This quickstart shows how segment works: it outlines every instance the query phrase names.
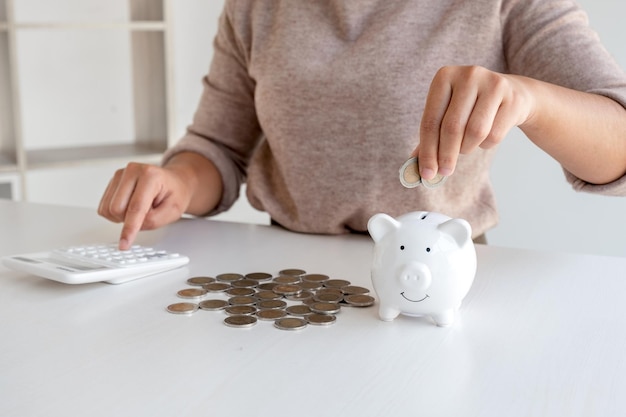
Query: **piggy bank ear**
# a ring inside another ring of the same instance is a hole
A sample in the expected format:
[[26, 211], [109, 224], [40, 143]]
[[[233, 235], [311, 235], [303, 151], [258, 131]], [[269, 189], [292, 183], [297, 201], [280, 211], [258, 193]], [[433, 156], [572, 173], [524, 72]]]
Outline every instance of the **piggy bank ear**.
[[392, 217], [388, 215], [383, 213], [379, 213], [371, 217], [368, 222], [368, 230], [373, 240], [376, 242], [380, 241], [387, 233], [394, 231], [400, 228], [401, 224], [396, 220]]
[[439, 225], [438, 228], [441, 232], [453, 238], [459, 247], [461, 247], [471, 240], [471, 235], [472, 233], [470, 224], [466, 220], [462, 219], [451, 219], [444, 222]]

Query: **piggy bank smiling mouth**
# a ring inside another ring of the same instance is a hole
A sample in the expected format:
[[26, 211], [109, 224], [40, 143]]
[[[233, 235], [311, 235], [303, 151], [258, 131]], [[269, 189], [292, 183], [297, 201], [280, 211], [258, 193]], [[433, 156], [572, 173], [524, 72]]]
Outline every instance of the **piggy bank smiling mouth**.
[[416, 300], [411, 299], [406, 296], [404, 292], [402, 292], [400, 293], [403, 298], [410, 302], [417, 303], [426, 300], [428, 297], [429, 299], [429, 295], [427, 293], [422, 299]]

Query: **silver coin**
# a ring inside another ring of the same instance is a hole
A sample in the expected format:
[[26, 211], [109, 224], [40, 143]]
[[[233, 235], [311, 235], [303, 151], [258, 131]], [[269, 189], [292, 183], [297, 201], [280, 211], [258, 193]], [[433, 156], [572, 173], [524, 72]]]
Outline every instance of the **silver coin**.
[[272, 290], [277, 294], [284, 295], [293, 295], [302, 292], [302, 287], [292, 284], [281, 284], [277, 286]]
[[293, 317], [286, 317], [284, 318], [278, 319], [274, 322], [274, 326], [282, 330], [297, 330], [304, 329], [307, 325], [307, 321], [304, 319]]
[[320, 302], [316, 302], [309, 305], [310, 308], [313, 312], [321, 314], [335, 314], [339, 313], [341, 306], [336, 303]]
[[248, 288], [242, 287], [244, 288], [230, 288], [225, 291], [228, 295], [237, 296], [250, 296], [255, 294], [257, 292], [252, 288]]
[[279, 275], [295, 276], [299, 277], [307, 273], [304, 269], [290, 268], [288, 269], [284, 269], [280, 271], [279, 270]]
[[233, 281], [230, 283], [232, 287], [239, 288], [253, 288], [257, 286], [258, 285], [258, 281], [251, 279], [244, 278], [244, 279], [237, 280]]
[[418, 186], [422, 183], [417, 162], [417, 158], [414, 157], [407, 160], [402, 166], [399, 171], [399, 175], [400, 181], [403, 186], [407, 188], [414, 188]]
[[444, 184], [447, 179], [447, 177], [440, 175], [442, 174], [437, 173], [433, 179], [429, 180], [422, 178], [422, 184], [423, 184], [425, 188], [434, 189], [432, 188], [437, 188]]
[[223, 282], [214, 282], [216, 283], [212, 283], [204, 285], [203, 284], [203, 289], [208, 290], [206, 291], [214, 293], [219, 292], [223, 292], [231, 288], [230, 284]]
[[252, 272], [254, 273], [249, 273], [245, 275], [245, 278], [257, 281], [266, 281], [271, 279], [272, 278], [272, 274], [267, 273], [263, 272]]
[[349, 285], [347, 286], [341, 287], [341, 291], [346, 295], [357, 294], [367, 294], [371, 291], [367, 288], [353, 285]]
[[246, 328], [254, 326], [257, 322], [257, 318], [253, 316], [249, 315], [234, 315], [228, 317], [224, 319], [224, 322], [227, 326], [239, 328]]
[[303, 281], [320, 282], [321, 282], [325, 281], [329, 279], [329, 276], [322, 274], [306, 274], [302, 276]]
[[217, 281], [228, 282], [236, 281], [237, 280], [242, 279], [245, 277], [241, 274], [235, 273], [224, 273], [216, 276]]
[[283, 296], [272, 291], [258, 291], [255, 296], [260, 300], [272, 300], [279, 299]]
[[321, 294], [316, 294], [313, 296], [314, 300], [320, 302], [333, 303], [337, 303], [341, 302], [344, 298], [344, 294], [323, 293]]
[[250, 296], [235, 296], [228, 299], [229, 304], [234, 305], [248, 305], [246, 306], [254, 305], [257, 303], [258, 299], [254, 297]]
[[400, 180], [403, 186], [407, 188], [412, 188], [416, 187], [420, 184], [427, 188], [436, 188], [444, 184], [447, 178], [437, 173], [434, 178], [430, 180], [426, 180], [421, 177], [419, 173], [419, 168], [417, 158], [413, 157], [405, 162], [400, 169]]
[[273, 282], [280, 284], [291, 284], [298, 283], [302, 280], [299, 277], [295, 276], [282, 275], [272, 279], [272, 283]]
[[351, 294], [353, 295], [348, 295], [343, 298], [349, 305], [357, 307], [367, 307], [373, 305], [375, 301], [374, 297], [364, 294]]
[[256, 307], [252, 306], [242, 305], [230, 305], [232, 306], [225, 307], [224, 310], [228, 315], [250, 315], [255, 314], [257, 310]]
[[293, 305], [286, 308], [285, 310], [288, 314], [296, 316], [305, 316], [311, 314], [312, 314], [312, 312], [309, 306], [302, 304], [298, 305]]
[[323, 326], [327, 326], [336, 323], [336, 316], [331, 314], [320, 314], [316, 313], [306, 316], [306, 320], [307, 320], [309, 324], [314, 325]]
[[198, 305], [194, 303], [182, 302], [180, 303], [175, 303], [167, 306], [167, 311], [174, 314], [190, 315], [198, 310]]
[[216, 281], [216, 279], [212, 277], [202, 276], [200, 276], [196, 277], [188, 278], [186, 282], [190, 285], [198, 286], [202, 286]]
[[262, 300], [257, 303], [257, 308], [260, 309], [281, 309], [285, 308], [287, 305], [286, 301], [280, 300]]
[[287, 299], [291, 301], [301, 301], [312, 298], [314, 295], [312, 292], [308, 291], [303, 291], [299, 293], [291, 295], [287, 295], [286, 298]]
[[264, 290], [271, 291], [278, 285], [280, 284], [276, 283], [270, 282], [267, 282], [259, 284], [257, 288], [260, 290]]
[[336, 288], [340, 289], [342, 287], [347, 286], [351, 284], [351, 282], [346, 280], [340, 279], [331, 279], [323, 282], [324, 287], [329, 288]]
[[214, 311], [221, 310], [230, 304], [226, 300], [216, 299], [208, 299], [210, 300], [205, 300], [200, 302], [199, 304], [199, 308], [203, 310]]
[[277, 309], [264, 309], [266, 310], [261, 310], [256, 312], [256, 315], [259, 319], [264, 320], [276, 320], [284, 317], [288, 314], [283, 310]]
[[319, 289], [323, 286], [322, 282], [317, 281], [306, 281], [304, 280], [297, 284], [304, 289], [302, 290], [307, 290], [311, 291]]
[[206, 289], [194, 288], [189, 288], [178, 291], [177, 294], [180, 298], [191, 299], [192, 299], [196, 300], [201, 298], [207, 294], [207, 290]]
[[343, 296], [344, 294], [341, 288], [322, 288], [315, 292], [316, 295], [330, 294], [339, 296]]

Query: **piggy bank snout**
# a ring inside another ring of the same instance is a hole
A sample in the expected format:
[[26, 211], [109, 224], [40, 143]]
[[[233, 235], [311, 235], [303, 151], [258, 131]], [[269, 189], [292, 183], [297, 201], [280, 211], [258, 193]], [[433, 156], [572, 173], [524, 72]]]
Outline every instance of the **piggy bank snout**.
[[398, 276], [401, 286], [404, 288], [421, 291], [425, 290], [431, 285], [432, 277], [430, 269], [427, 265], [417, 262], [411, 262], [401, 266]]

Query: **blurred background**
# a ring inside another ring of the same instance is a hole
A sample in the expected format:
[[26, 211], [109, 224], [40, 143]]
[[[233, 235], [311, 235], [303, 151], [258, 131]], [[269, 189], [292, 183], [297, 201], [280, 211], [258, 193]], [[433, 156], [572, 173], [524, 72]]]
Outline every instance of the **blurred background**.
[[[212, 53], [212, 42], [224, 0], [0, 0], [0, 198], [22, 199], [35, 202], [95, 208], [113, 172], [131, 160], [158, 162], [160, 153], [179, 138], [192, 118], [201, 90], [200, 81], [207, 71]], [[515, 129], [503, 143], [491, 169], [501, 215], [500, 225], [487, 234], [490, 245], [619, 256], [626, 256], [626, 198], [608, 197], [576, 193], [565, 181], [560, 167]], [[599, 2], [582, 0], [578, 2], [588, 12], [590, 23], [622, 68], [626, 68], [625, 27], [626, 3], [610, 0]], [[230, 212], [220, 215], [219, 219], [268, 224], [268, 216], [251, 208], [243, 196]]]

